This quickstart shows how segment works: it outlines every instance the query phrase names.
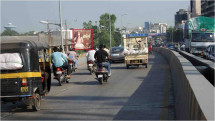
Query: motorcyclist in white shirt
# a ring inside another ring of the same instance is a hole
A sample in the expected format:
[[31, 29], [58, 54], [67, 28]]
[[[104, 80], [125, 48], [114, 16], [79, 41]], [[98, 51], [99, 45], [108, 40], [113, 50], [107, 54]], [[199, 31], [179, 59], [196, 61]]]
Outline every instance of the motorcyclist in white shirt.
[[93, 67], [95, 67], [95, 60], [94, 56], [96, 52], [96, 48], [94, 46], [93, 50], [89, 50], [86, 55], [87, 61], [87, 66], [89, 71], [90, 67], [90, 64], [93, 64]]
[[88, 62], [89, 61], [93, 61], [94, 63], [95, 59], [94, 57], [96, 50], [96, 48], [94, 46], [93, 50], [89, 50], [86, 55], [87, 61]]

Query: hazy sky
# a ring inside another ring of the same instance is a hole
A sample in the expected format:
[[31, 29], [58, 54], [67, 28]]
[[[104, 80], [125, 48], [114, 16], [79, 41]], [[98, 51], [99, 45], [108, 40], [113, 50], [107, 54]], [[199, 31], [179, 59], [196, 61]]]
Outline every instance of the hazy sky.
[[[117, 16], [116, 26], [120, 28], [121, 22], [121, 15], [126, 13], [127, 15], [123, 16], [123, 26], [129, 27], [141, 26], [143, 27], [145, 21], [158, 22], [162, 23], [166, 23], [170, 25], [174, 25], [174, 16], [177, 11], [182, 8], [186, 10], [189, 6], [189, 0], [177, 1], [130, 1], [125, 1], [62, 1], [62, 11], [63, 23], [66, 19], [69, 28], [82, 28], [83, 22], [91, 20], [94, 22], [99, 20], [99, 16], [104, 13], [109, 12], [109, 6], [111, 13]], [[58, 1], [1, 1], [1, 31], [4, 31], [4, 26], [8, 23], [13, 23], [18, 28], [14, 29], [19, 32], [24, 32], [33, 30], [37, 31], [46, 30], [46, 26], [38, 22], [41, 20], [49, 20], [50, 22], [54, 22], [59, 23]], [[53, 29], [58, 27], [52, 26]]]

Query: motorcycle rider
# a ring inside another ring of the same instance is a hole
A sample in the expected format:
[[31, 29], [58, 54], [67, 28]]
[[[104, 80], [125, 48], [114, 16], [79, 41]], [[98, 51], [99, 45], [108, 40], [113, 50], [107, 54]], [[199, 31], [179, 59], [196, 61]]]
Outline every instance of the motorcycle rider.
[[75, 69], [77, 69], [78, 65], [78, 57], [77, 52], [76, 54], [74, 47], [72, 50], [71, 47], [69, 52], [67, 52], [67, 54], [71, 61], [74, 61]]
[[93, 50], [89, 50], [86, 55], [87, 61], [95, 61], [95, 60], [94, 56], [96, 52], [96, 48], [94, 46]]
[[71, 67], [68, 63], [68, 61], [66, 57], [60, 52], [59, 53], [60, 50], [56, 47], [53, 48], [54, 53], [51, 54], [51, 61], [53, 65], [53, 69], [54, 71], [57, 67], [61, 67], [67, 69], [67, 78], [70, 78], [71, 71]]
[[106, 45], [104, 45], [104, 49], [110, 56], [110, 52], [106, 47]]
[[150, 43], [148, 47], [148, 52], [152, 54], [152, 44]]
[[[64, 53], [62, 48], [60, 48], [59, 51], [60, 52], [67, 58], [67, 60], [71, 61], [71, 60], [68, 56], [68, 55]], [[63, 61], [64, 61], [64, 60], [63, 59]]]
[[[87, 61], [87, 66], [89, 63], [89, 61], [93, 61], [93, 63], [95, 63], [95, 59], [94, 56], [96, 52], [96, 48], [94, 47], [93, 46], [93, 50], [89, 50], [86, 55]], [[89, 69], [89, 68], [88, 67], [88, 69]]]
[[94, 56], [95, 60], [96, 58], [97, 64], [98, 66], [102, 64], [103, 62], [104, 64], [104, 65], [108, 70], [108, 76], [111, 76], [110, 67], [110, 63], [106, 61], [106, 57], [109, 61], [110, 60], [110, 56], [109, 55], [104, 49], [104, 45], [101, 44], [99, 48], [101, 48], [97, 51], [96, 52]]

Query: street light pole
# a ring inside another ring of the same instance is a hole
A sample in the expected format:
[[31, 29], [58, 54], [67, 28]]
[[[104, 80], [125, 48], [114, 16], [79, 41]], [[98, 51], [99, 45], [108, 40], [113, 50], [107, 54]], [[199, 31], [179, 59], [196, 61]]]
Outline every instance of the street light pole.
[[59, 14], [60, 20], [60, 24], [61, 38], [61, 47], [63, 50], [64, 53], [63, 39], [62, 30], [62, 16], [61, 5], [61, 1], [59, 0]]
[[173, 43], [173, 31], [174, 27], [172, 30], [172, 45]]
[[51, 41], [51, 34], [49, 24], [47, 24], [48, 37], [48, 42], [49, 46], [52, 46]]
[[111, 43], [112, 45], [111, 38], [111, 22], [110, 9], [110, 1], [109, 4], [109, 21], [110, 33], [110, 51], [111, 49]]
[[121, 47], [122, 45], [122, 16], [124, 15], [121, 15]]
[[61, 25], [56, 23], [51, 23], [47, 21], [41, 20], [40, 23], [45, 24], [47, 24], [48, 36], [49, 36], [48, 39], [50, 45], [51, 43], [51, 47], [53, 44], [51, 40], [51, 33], [49, 25], [56, 25], [60, 27], [61, 27]]
[[122, 14], [121, 17], [121, 47], [122, 45], [122, 29], [123, 27], [122, 22], [122, 18], [124, 15], [128, 15], [126, 14]]

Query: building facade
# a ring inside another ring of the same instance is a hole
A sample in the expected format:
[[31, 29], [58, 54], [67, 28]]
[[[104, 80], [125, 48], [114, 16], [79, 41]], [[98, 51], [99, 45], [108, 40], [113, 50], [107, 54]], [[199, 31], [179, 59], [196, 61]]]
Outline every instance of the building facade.
[[215, 16], [215, 4], [214, 0], [201, 0], [201, 15], [203, 16], [210, 17], [214, 18]]
[[163, 23], [150, 23], [149, 26], [149, 31], [147, 32], [152, 33], [166, 33], [166, 32], [168, 25], [169, 24]]
[[145, 29], [149, 30], [149, 25], [150, 23], [149, 22], [145, 22]]
[[190, 3], [190, 9], [192, 19], [194, 17], [202, 16], [201, 15], [201, 0], [191, 0]]
[[175, 17], [175, 26], [177, 29], [180, 25], [181, 27], [181, 25], [183, 21], [187, 21], [190, 17], [190, 16], [189, 12], [184, 9], [180, 9], [178, 10], [180, 11], [176, 12]]

